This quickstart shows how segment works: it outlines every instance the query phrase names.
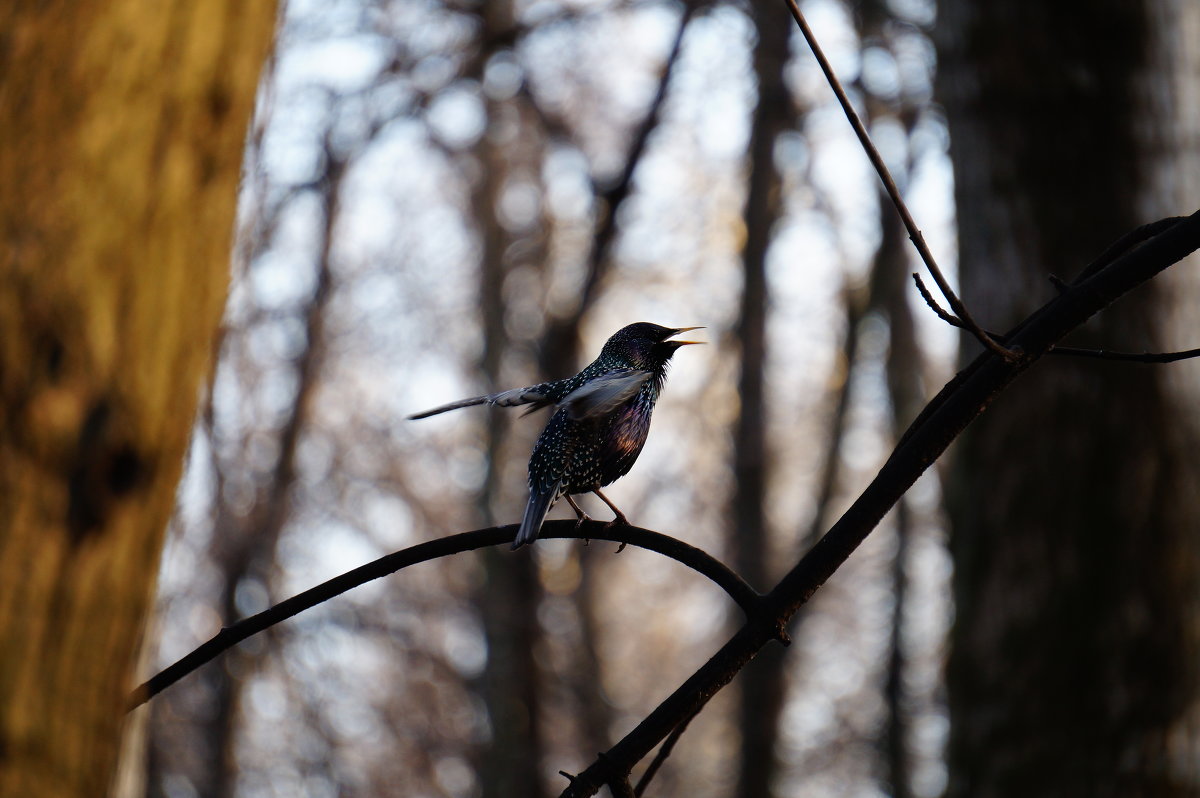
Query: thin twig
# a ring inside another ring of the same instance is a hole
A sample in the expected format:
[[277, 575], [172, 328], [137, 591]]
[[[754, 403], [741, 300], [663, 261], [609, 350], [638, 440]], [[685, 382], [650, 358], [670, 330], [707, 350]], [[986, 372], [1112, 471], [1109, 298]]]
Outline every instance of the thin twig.
[[1162, 353], [1135, 353], [1056, 346], [1050, 350], [1048, 354], [1151, 364], [1162, 364], [1200, 357], [1200, 349], [1195, 349]]
[[639, 780], [634, 791], [636, 796], [642, 796], [645, 790], [662, 765], [672, 752], [674, 747], [690, 723], [700, 713], [698, 708], [682, 720], [671, 732], [659, 749], [656, 755]]
[[619, 777], [612, 777], [609, 781], [609, 788], [614, 798], [636, 798], [634, 790], [631, 786], [627, 776], [621, 776]]
[[[515, 524], [462, 533], [416, 545], [385, 556], [333, 578], [223, 629], [209, 640], [138, 687], [128, 699], [128, 710], [138, 706], [240, 642], [286, 619], [351, 589], [414, 564], [458, 553], [511, 542], [516, 532]], [[702, 550], [666, 535], [641, 528], [590, 521], [579, 526], [573, 521], [551, 521], [543, 526], [539, 538], [595, 539], [631, 544], [669, 557], [705, 576], [727, 592], [748, 617], [756, 612], [762, 597], [737, 574]]]
[[926, 303], [941, 320], [953, 326], [961, 328], [962, 324], [961, 320], [944, 310], [937, 302], [925, 285], [919, 274], [914, 272], [912, 276], [916, 284], [917, 289]]
[[[1200, 357], [1200, 349], [1194, 349], [1161, 353], [1132, 353], [1062, 346], [1053, 346], [1047, 354], [1062, 356], [1069, 356], [1139, 363], [1162, 364]], [[926, 287], [918, 274], [913, 273], [913, 277], [919, 291], [927, 304], [941, 320], [957, 328], [964, 328], [962, 321], [939, 306]], [[1009, 337], [989, 331], [989, 333], [995, 340], [1003, 342]]]
[[937, 285], [955, 313], [965, 324], [964, 328], [976, 337], [986, 348], [1011, 362], [1017, 359], [1017, 354], [1001, 345], [977, 324], [943, 275], [907, 207], [884, 161], [872, 142], [861, 120], [851, 104], [845, 92], [795, 0], [786, 0], [793, 17], [803, 34], [844, 111], [868, 157], [874, 166], [903, 221], [913, 243]]

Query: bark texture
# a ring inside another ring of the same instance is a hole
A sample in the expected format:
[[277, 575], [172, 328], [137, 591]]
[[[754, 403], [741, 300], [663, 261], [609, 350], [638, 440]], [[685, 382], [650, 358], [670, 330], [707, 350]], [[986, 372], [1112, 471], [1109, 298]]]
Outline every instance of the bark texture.
[[0, 795], [103, 795], [115, 765], [124, 700], [154, 584], [161, 543], [224, 301], [242, 147], [260, 70], [274, 26], [274, 3], [58, 2], [8, 4], [0, 14], [0, 117], [9, 121], [0, 132], [0, 269], [6, 281], [0, 296]]
[[[1197, 502], [1195, 440], [1185, 406], [1171, 389], [1166, 369], [1058, 358], [1033, 371], [962, 436], [949, 487], [957, 612], [947, 676], [951, 722], [949, 795], [982, 798], [1011, 795], [1170, 796], [1197, 792], [1181, 766], [1181, 725], [1196, 697], [1195, 622]], [[1004, 329], [1049, 295], [1048, 273], [1069, 277], [1117, 236], [1143, 222], [1155, 157], [1144, 134], [1155, 112], [1144, 91], [1147, 82], [1169, 82], [1153, 63], [1150, 1], [1104, 0], [1082, 9], [1038, 0], [996, 3], [949, 0], [939, 9], [939, 80], [950, 126], [956, 183], [963, 296], [978, 320], [994, 329]], [[1164, 318], [1160, 280], [1108, 310], [1069, 344], [1139, 351], [1161, 347]]]

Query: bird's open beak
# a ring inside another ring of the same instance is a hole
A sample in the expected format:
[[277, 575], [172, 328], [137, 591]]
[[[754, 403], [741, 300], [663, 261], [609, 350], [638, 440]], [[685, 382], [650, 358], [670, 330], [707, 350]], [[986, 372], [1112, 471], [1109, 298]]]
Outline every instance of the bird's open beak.
[[[707, 342], [684, 340], [671, 340], [664, 343], [670, 343], [678, 346], [704, 344]], [[680, 334], [689, 331], [701, 329], [706, 329], [702, 326], [692, 326], [694, 327], [674, 328], [670, 334], [672, 336]]]

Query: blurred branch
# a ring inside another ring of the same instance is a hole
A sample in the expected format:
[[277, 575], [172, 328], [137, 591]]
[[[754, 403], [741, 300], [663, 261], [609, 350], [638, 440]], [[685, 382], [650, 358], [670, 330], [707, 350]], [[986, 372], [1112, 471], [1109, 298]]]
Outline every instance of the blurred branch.
[[847, 328], [842, 347], [843, 362], [838, 367], [843, 373], [834, 409], [827, 426], [828, 434], [824, 447], [824, 459], [820, 470], [821, 480], [817, 493], [814, 513], [808, 528], [799, 542], [799, 550], [804, 551], [819, 538], [824, 521], [831, 506], [839, 477], [842, 446], [845, 434], [845, 422], [850, 402], [851, 378], [857, 361], [858, 339], [858, 329], [868, 303], [849, 286], [843, 286], [842, 298]]
[[762, 601], [758, 612], [715, 654], [638, 725], [584, 771], [573, 777], [562, 798], [579, 798], [592, 795], [611, 780], [614, 767], [628, 772], [685, 718], [697, 712], [771, 640], [779, 638], [794, 615], [858, 547], [914, 482], [1004, 389], [1063, 337], [1120, 297], [1200, 247], [1200, 213], [1155, 224], [1159, 232], [1105, 266], [1087, 269], [1088, 278], [1076, 281], [1060, 295], [1050, 300], [1010, 333], [1014, 359], [997, 358], [985, 351], [950, 381], [913, 422], [873, 481], [820, 541], [792, 569]]
[[943, 275], [907, 207], [884, 161], [872, 142], [860, 118], [853, 108], [845, 92], [795, 0], [786, 0], [790, 11], [811, 49], [853, 128], [861, 144], [880, 177], [892, 201], [904, 222], [909, 235], [935, 282], [953, 310], [964, 323], [964, 329], [973, 334], [985, 347], [1006, 360], [1013, 362], [1020, 358], [998, 343], [973, 320], [965, 306], [953, 290]]
[[[560, 318], [552, 316], [545, 335], [541, 361], [544, 373], [547, 366], [559, 366], [564, 372], [568, 354], [575, 348], [582, 319], [595, 301], [598, 289], [607, 273], [610, 262], [609, 256], [616, 237], [618, 210], [630, 194], [633, 177], [646, 152], [650, 137], [661, 121], [661, 114], [670, 82], [675, 70], [688, 24], [702, 4], [697, 0], [684, 3], [675, 38], [664, 62], [656, 93], [635, 132], [621, 174], [610, 186], [603, 190], [593, 182], [600, 219], [590, 250], [586, 274], [575, 309], [568, 315]], [[561, 133], [567, 129], [564, 124], [549, 119], [531, 94], [526, 92], [531, 104], [550, 130]], [[560, 372], [556, 368], [546, 376]]]
[[606, 189], [599, 198], [602, 205], [603, 219], [593, 242], [587, 279], [584, 284], [580, 303], [581, 307], [587, 307], [604, 274], [603, 264], [607, 261], [615, 237], [617, 211], [630, 193], [633, 177], [645, 154], [650, 137], [661, 121], [661, 113], [671, 79], [678, 61], [687, 27], [700, 4], [694, 1], [684, 3], [675, 38], [663, 66], [656, 93], [635, 133], [621, 174], [615, 183]]
[[[1060, 346], [1055, 346], [1049, 350], [1048, 354], [1141, 363], [1160, 364], [1175, 362], [1200, 356], [1200, 349], [1194, 349], [1161, 353], [1133, 353]], [[965, 328], [962, 321], [940, 307], [923, 282], [918, 274], [913, 273], [913, 277], [919, 291], [925, 302], [941, 320], [956, 328]], [[1007, 336], [995, 333], [988, 333], [995, 339], [1002, 342], [1006, 342]]]
[[[515, 524], [462, 533], [416, 545], [388, 555], [340, 575], [228, 627], [194, 650], [138, 687], [129, 698], [128, 709], [135, 708], [228, 649], [265, 629], [365, 583], [418, 563], [464, 552], [511, 542], [516, 532]], [[664, 555], [708, 578], [728, 593], [748, 617], [756, 613], [762, 598], [749, 584], [723, 564], [700, 549], [663, 534], [631, 526], [610, 526], [600, 521], [589, 521], [579, 525], [572, 520], [546, 522], [538, 539], [553, 538], [608, 541], [629, 544]]]

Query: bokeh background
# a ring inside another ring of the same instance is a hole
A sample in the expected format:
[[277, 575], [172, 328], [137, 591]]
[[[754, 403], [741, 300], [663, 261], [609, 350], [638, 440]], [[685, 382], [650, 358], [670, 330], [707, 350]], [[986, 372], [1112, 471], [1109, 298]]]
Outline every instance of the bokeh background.
[[[921, 406], [976, 349], [927, 310], [908, 277], [920, 264], [783, 2], [288, 0], [247, 141], [231, 291], [210, 390], [196, 427], [162, 566], [146, 673], [172, 662], [227, 624], [388, 551], [455, 532], [520, 520], [527, 455], [544, 419], [478, 408], [411, 423], [406, 415], [449, 400], [572, 374], [623, 324], [705, 325], [708, 344], [677, 355], [647, 448], [632, 473], [607, 491], [635, 523], [704, 547], [762, 588], [770, 587], [863, 488]], [[905, 499], [799, 616], [790, 649], [770, 648], [693, 722], [647, 794], [669, 796], [1194, 795], [1200, 787], [1196, 730], [1196, 368], [1050, 359], [1013, 387]], [[711, 584], [656, 554], [544, 540], [530, 550], [459, 555], [367, 585], [252, 639], [154, 700], [146, 720], [141, 789], [151, 796], [548, 796], [630, 728], [715, 650], [741, 622], [735, 606]], [[1049, 272], [1068, 279], [1119, 234], [1160, 216], [1191, 212], [1200, 202], [1200, 8], [1184, 0], [1114, 0], [1085, 4], [951, 0], [809, 0], [802, 5], [940, 261], [982, 323], [1005, 330], [1052, 295]], [[1179, 267], [1079, 335], [1076, 345], [1138, 351], [1195, 346], [1195, 280]]]

